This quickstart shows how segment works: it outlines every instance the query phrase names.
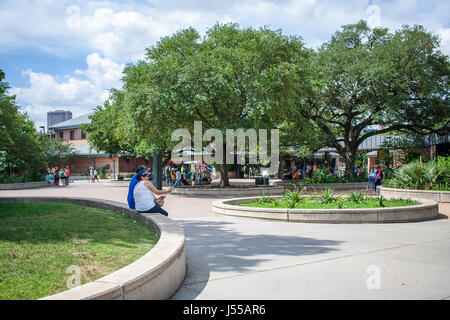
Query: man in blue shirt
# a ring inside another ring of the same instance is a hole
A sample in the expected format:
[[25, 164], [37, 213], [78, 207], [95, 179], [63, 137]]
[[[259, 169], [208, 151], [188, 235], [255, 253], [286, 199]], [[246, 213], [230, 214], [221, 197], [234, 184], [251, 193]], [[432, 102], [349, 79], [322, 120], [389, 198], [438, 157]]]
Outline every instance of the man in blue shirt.
[[[135, 174], [130, 183], [129, 188], [127, 200], [128, 202], [129, 208], [134, 209], [135, 209], [135, 204], [133, 190], [134, 192], [134, 188], [138, 182], [138, 181]], [[142, 165], [139, 165], [136, 169], [136, 173], [137, 173], [142, 170], [148, 170], [148, 168]]]

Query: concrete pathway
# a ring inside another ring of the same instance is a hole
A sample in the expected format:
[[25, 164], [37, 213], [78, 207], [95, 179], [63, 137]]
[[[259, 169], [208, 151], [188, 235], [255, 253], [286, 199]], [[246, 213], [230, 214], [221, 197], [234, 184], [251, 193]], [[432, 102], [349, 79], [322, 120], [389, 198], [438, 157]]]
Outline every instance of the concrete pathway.
[[[441, 220], [403, 224], [361, 224], [355, 225], [288, 223], [224, 216], [212, 213], [210, 207], [215, 198], [198, 198], [168, 195], [165, 207], [171, 217], [184, 228], [187, 239], [188, 274], [184, 283], [172, 299], [370, 299], [450, 299], [450, 212], [450, 204], [440, 205]], [[16, 195], [29, 196], [47, 195], [100, 198], [126, 202], [127, 187], [106, 187], [103, 182], [91, 184], [84, 181], [77, 181], [68, 187], [13, 191], [0, 191], [0, 196]]]

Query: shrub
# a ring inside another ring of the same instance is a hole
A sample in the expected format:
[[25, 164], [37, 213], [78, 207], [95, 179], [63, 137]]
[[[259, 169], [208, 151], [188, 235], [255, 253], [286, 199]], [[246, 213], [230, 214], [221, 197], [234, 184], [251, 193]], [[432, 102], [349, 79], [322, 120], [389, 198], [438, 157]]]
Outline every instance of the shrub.
[[25, 173], [21, 175], [0, 174], [0, 184], [16, 183], [33, 182], [41, 181], [45, 181], [45, 175], [41, 173], [37, 172], [33, 172], [29, 173]]
[[437, 161], [432, 161], [425, 163], [419, 161], [415, 161], [404, 165], [398, 169], [398, 170], [390, 179], [386, 180], [384, 186], [403, 189], [432, 190], [443, 188], [444, 190], [450, 183], [450, 164], [449, 166], [450, 159], [439, 157]]
[[337, 200], [334, 195], [334, 190], [330, 188], [325, 188], [322, 193], [319, 197], [320, 201], [320, 203], [324, 204], [328, 204], [333, 202]]
[[357, 193], [354, 191], [350, 191], [350, 193], [347, 199], [352, 202], [357, 203], [361, 203], [365, 202], [366, 198], [365, 194], [362, 192]]
[[376, 197], [377, 203], [378, 206], [381, 207], [385, 207], [386, 205], [386, 199], [382, 196], [378, 196], [380, 197]]

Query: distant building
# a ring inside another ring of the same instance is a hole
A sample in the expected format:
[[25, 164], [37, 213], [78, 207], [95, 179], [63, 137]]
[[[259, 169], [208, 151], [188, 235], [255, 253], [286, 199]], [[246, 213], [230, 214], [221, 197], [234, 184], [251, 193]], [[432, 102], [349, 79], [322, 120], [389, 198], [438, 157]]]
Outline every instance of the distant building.
[[89, 113], [48, 127], [48, 129], [53, 131], [52, 138], [60, 138], [72, 144], [74, 149], [79, 153], [74, 159], [72, 159], [69, 165], [73, 175], [79, 175], [88, 173], [91, 167], [98, 169], [107, 165], [109, 165], [111, 172], [111, 177], [115, 178], [119, 173], [119, 167], [121, 174], [127, 174], [134, 173], [136, 166], [142, 164], [151, 167], [152, 163], [141, 158], [135, 159], [128, 159], [117, 157], [117, 156], [109, 158], [105, 152], [98, 151], [94, 149], [91, 150], [89, 142], [87, 141], [88, 133], [82, 131], [80, 127], [81, 124], [87, 124], [92, 121], [88, 117], [94, 113]]
[[47, 112], [47, 127], [48, 129], [54, 125], [72, 119], [72, 113], [71, 111], [57, 110], [55, 111]]

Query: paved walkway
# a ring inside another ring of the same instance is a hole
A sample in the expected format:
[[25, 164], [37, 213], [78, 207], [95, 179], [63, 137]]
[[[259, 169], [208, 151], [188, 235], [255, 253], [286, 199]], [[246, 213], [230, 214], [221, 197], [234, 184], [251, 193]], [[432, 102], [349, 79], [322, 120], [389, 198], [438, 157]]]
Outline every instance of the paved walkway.
[[[210, 207], [215, 198], [198, 198], [168, 195], [165, 207], [170, 217], [178, 222], [184, 228], [187, 240], [188, 274], [184, 283], [172, 299], [450, 299], [450, 219], [450, 204], [439, 206], [443, 219], [425, 222], [401, 224], [357, 224], [353, 225], [290, 223], [224, 216], [212, 213]], [[107, 187], [102, 182], [93, 184], [82, 181], [78, 181], [67, 188], [48, 188], [14, 191], [0, 191], [0, 196], [16, 195], [31, 196], [45, 195], [101, 198], [126, 202], [127, 187]]]

